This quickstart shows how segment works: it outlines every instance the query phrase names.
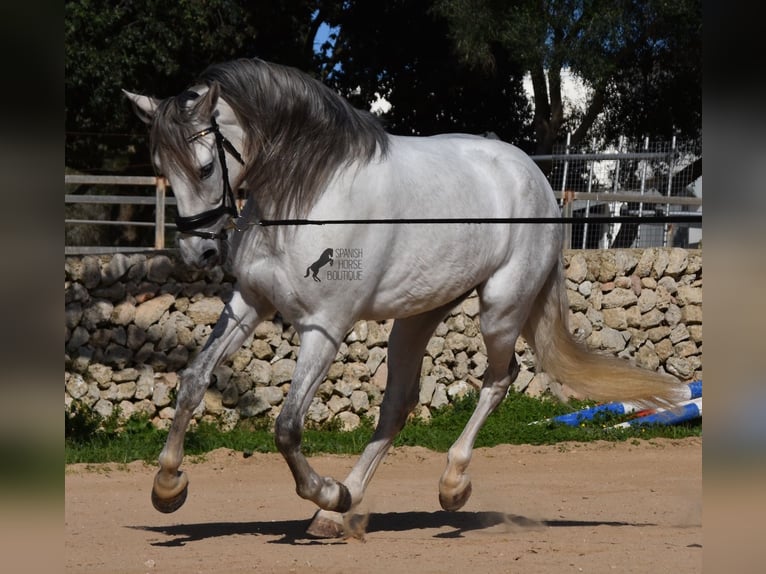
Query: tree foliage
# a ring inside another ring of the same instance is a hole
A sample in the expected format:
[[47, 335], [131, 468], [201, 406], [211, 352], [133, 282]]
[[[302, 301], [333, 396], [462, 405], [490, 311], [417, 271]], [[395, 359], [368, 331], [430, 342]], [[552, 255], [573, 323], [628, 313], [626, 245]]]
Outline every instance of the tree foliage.
[[522, 70], [510, 54], [499, 48], [492, 54], [497, 65], [491, 70], [474, 68], [460, 61], [450, 40], [447, 22], [430, 9], [430, 3], [399, 0], [377, 3], [348, 0], [327, 19], [337, 30], [331, 54], [326, 57], [324, 69], [327, 82], [349, 97], [359, 107], [367, 107], [378, 92], [394, 104], [385, 119], [390, 132], [408, 135], [417, 134], [427, 135], [456, 131], [472, 133], [494, 132], [503, 139], [524, 144], [531, 136], [526, 118], [530, 110], [522, 88]]
[[[680, 133], [686, 136], [698, 136], [701, 124], [701, 6], [697, 0], [518, 0], [435, 0], [435, 10], [448, 20], [452, 39], [463, 60], [477, 67], [490, 68], [495, 66], [494, 52], [500, 45], [513, 54], [531, 77], [534, 93], [534, 127], [538, 153], [548, 153], [564, 131], [573, 132], [572, 143], [576, 145], [595, 134], [593, 128], [600, 129], [600, 135], [610, 140], [617, 135], [666, 137]], [[566, 118], [563, 105], [561, 71], [567, 68], [583, 79], [593, 90], [586, 109], [580, 117]]]
[[180, 92], [208, 65], [233, 58], [258, 56], [309, 69], [313, 63], [313, 38], [317, 28], [311, 17], [317, 3], [312, 0], [290, 0], [277, 3], [264, 0], [245, 2], [238, 0], [179, 0], [175, 2], [158, 2], [151, 0], [135, 0], [117, 3], [100, 0], [68, 0], [65, 4], [65, 55], [66, 163], [71, 168], [91, 171], [123, 169], [132, 151], [141, 159], [135, 167], [145, 173], [148, 167], [144, 135], [121, 92], [122, 88], [162, 97]]
[[[385, 119], [392, 133], [425, 134], [460, 131], [479, 133], [491, 131], [531, 152], [546, 152], [570, 130], [575, 144], [596, 136], [611, 140], [620, 134], [636, 137], [698, 136], [701, 124], [701, 10], [699, 0], [442, 0], [366, 2], [359, 0], [205, 0], [106, 2], [102, 0], [66, 0], [65, 11], [66, 166], [83, 171], [134, 171], [146, 173], [149, 169], [145, 135], [119, 90], [125, 88], [162, 97], [181, 91], [209, 64], [233, 58], [255, 56], [300, 68], [322, 79], [352, 100], [359, 107], [366, 108], [378, 92], [394, 104]], [[565, 115], [560, 73], [567, 68], [580, 76], [593, 89], [588, 108], [582, 115]], [[323, 23], [332, 26], [336, 35], [318, 52], [314, 45], [317, 30]], [[523, 73], [529, 72], [535, 92], [531, 108], [522, 91]]]

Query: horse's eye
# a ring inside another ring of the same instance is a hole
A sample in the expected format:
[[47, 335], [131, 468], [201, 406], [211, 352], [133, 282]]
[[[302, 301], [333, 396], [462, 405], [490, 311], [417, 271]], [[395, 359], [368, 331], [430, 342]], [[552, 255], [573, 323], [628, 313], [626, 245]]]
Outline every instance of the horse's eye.
[[210, 177], [214, 170], [214, 163], [212, 162], [200, 168], [199, 176], [200, 174], [200, 179], [204, 180]]

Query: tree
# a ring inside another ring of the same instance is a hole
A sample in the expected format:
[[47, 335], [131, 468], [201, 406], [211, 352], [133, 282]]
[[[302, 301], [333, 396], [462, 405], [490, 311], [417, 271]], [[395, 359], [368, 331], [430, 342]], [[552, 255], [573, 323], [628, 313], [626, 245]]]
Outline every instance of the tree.
[[522, 86], [522, 70], [500, 46], [494, 55], [496, 65], [493, 70], [478, 69], [461, 63], [448, 36], [447, 22], [431, 10], [428, 2], [407, 2], [400, 0], [377, 3], [348, 0], [322, 11], [327, 23], [337, 28], [330, 52], [321, 63], [325, 81], [347, 97], [359, 108], [368, 108], [377, 91], [394, 105], [384, 118], [388, 128], [393, 133], [408, 135], [419, 134], [426, 135], [456, 131], [472, 133], [495, 132], [500, 138], [523, 144], [529, 142], [531, 135], [526, 120], [529, 110]]
[[89, 172], [134, 170], [143, 173], [149, 168], [145, 134], [119, 89], [124, 88], [163, 97], [180, 92], [210, 64], [234, 58], [256, 56], [307, 69], [314, 65], [313, 40], [319, 22], [311, 16], [316, 12], [317, 0], [288, 0], [283, 2], [227, 0], [161, 2], [142, 0], [115, 3], [98, 0], [68, 0], [65, 4], [65, 64], [66, 162], [68, 167]]
[[[697, 0], [545, 0], [435, 0], [435, 10], [448, 20], [452, 40], [463, 60], [477, 67], [492, 68], [496, 65], [494, 54], [499, 45], [514, 54], [531, 77], [534, 94], [534, 125], [537, 154], [548, 154], [566, 131], [572, 132], [572, 145], [578, 145], [588, 137], [599, 135], [612, 139], [618, 135], [667, 137], [680, 133], [688, 137], [698, 137], [701, 127], [701, 6]], [[563, 107], [561, 73], [566, 67], [580, 77], [593, 89], [587, 108], [580, 117], [566, 118]], [[604, 119], [597, 133], [593, 129], [599, 117]]]

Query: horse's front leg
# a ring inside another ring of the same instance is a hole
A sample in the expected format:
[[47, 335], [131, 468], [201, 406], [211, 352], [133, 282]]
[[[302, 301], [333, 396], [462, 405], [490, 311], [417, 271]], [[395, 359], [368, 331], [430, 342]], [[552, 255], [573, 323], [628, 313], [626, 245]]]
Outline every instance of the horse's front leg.
[[209, 338], [199, 354], [181, 374], [174, 416], [164, 447], [159, 456], [159, 464], [160, 468], [155, 477], [151, 499], [156, 510], [167, 513], [173, 512], [183, 505], [187, 495], [188, 479], [185, 473], [179, 470], [183, 457], [183, 445], [185, 434], [193, 412], [200, 403], [209, 384], [213, 371], [220, 362], [236, 351], [270, 310], [264, 307], [261, 312], [244, 301], [238, 289], [225, 307]]
[[317, 474], [301, 451], [304, 420], [311, 402], [331, 363], [337, 352], [341, 335], [330, 332], [324, 328], [313, 325], [307, 328], [299, 328], [301, 344], [298, 359], [289, 391], [275, 425], [275, 441], [278, 449], [285, 459], [294, 477], [297, 492], [302, 498], [310, 500], [323, 509], [345, 513], [351, 507], [352, 501], [349, 491], [345, 485], [330, 477], [323, 477]]

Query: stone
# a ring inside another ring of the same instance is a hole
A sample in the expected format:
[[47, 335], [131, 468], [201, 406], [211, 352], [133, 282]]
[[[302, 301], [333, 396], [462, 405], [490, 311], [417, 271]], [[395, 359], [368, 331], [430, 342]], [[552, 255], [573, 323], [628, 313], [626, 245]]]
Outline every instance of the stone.
[[148, 280], [159, 284], [163, 284], [167, 282], [173, 271], [174, 265], [171, 259], [165, 255], [154, 255], [148, 262], [146, 266], [147, 267], [146, 276]]
[[84, 310], [80, 319], [80, 325], [89, 330], [108, 325], [114, 308], [112, 303], [106, 300], [92, 300]]
[[702, 307], [699, 305], [687, 305], [681, 308], [682, 322], [688, 326], [695, 324], [702, 324]]
[[370, 374], [366, 364], [357, 362], [353, 362], [351, 363], [347, 363], [344, 367], [344, 371], [343, 380], [350, 381], [357, 385], [364, 381], [370, 381]]
[[683, 273], [686, 269], [688, 264], [688, 254], [687, 250], [679, 248], [672, 248], [669, 253], [667, 266], [664, 273], [673, 277], [677, 277]]
[[593, 282], [585, 280], [577, 286], [577, 291], [582, 295], [587, 298], [590, 296], [593, 290]]
[[695, 369], [687, 358], [675, 357], [669, 357], [665, 364], [667, 371], [684, 381], [691, 379]]
[[583, 312], [587, 310], [589, 306], [584, 295], [577, 291], [573, 291], [569, 290], [567, 294], [569, 302], [569, 308], [574, 312]]
[[91, 290], [97, 287], [101, 280], [101, 268], [99, 260], [95, 257], [91, 256], [87, 256], [82, 259], [81, 273], [74, 279], [80, 281], [86, 289]]
[[465, 300], [461, 305], [461, 309], [464, 314], [469, 317], [474, 317], [478, 316], [480, 311], [480, 307], [479, 300], [477, 296], [472, 296]]
[[435, 359], [441, 354], [444, 348], [445, 344], [445, 340], [443, 337], [435, 336], [428, 341], [425, 352], [431, 357]]
[[449, 404], [449, 402], [446, 391], [446, 386], [441, 383], [437, 383], [435, 387], [433, 395], [430, 402], [430, 407], [433, 409], [438, 409]]
[[345, 339], [348, 344], [359, 342], [364, 342], [368, 335], [368, 321], [358, 321], [351, 330], [348, 334]]
[[356, 390], [351, 393], [350, 400], [350, 405], [352, 410], [356, 413], [361, 413], [365, 412], [369, 409], [370, 405], [369, 398], [366, 392], [360, 390]]
[[249, 390], [240, 397], [237, 407], [241, 416], [246, 418], [255, 417], [271, 410], [271, 405], [263, 397], [256, 394], [251, 390]]
[[329, 419], [332, 413], [328, 407], [318, 399], [315, 397], [309, 407], [307, 415], [307, 418], [315, 423], [321, 423]]
[[274, 406], [281, 404], [284, 399], [284, 395], [280, 387], [270, 386], [260, 386], [253, 389], [254, 394], [266, 401], [269, 405]]
[[354, 430], [361, 425], [361, 421], [360, 417], [356, 414], [352, 412], [348, 411], [343, 411], [336, 416], [340, 422], [341, 428], [342, 431], [347, 432]]
[[638, 366], [651, 371], [656, 371], [660, 364], [660, 360], [654, 349], [649, 343], [640, 347], [636, 355], [636, 363]]
[[121, 383], [116, 385], [116, 398], [122, 401], [132, 399], [135, 395], [137, 384], [133, 381]]
[[75, 373], [70, 375], [65, 385], [65, 389], [67, 394], [74, 399], [79, 399], [88, 393], [88, 385], [80, 374]]
[[419, 404], [430, 404], [434, 394], [436, 386], [436, 378], [430, 375], [422, 378], [420, 386], [419, 395]]
[[274, 356], [274, 352], [271, 346], [265, 341], [261, 339], [255, 339], [250, 347], [253, 354], [257, 359], [268, 360], [272, 359]]
[[111, 416], [113, 412], [114, 408], [113, 404], [109, 401], [105, 399], [99, 399], [92, 408], [99, 416], [103, 418], [107, 418]]
[[159, 320], [166, 311], [170, 308], [174, 301], [174, 297], [169, 294], [164, 294], [153, 298], [141, 304], [136, 308], [134, 322], [138, 328], [147, 329]]
[[616, 288], [603, 296], [602, 305], [604, 309], [620, 307], [627, 307], [636, 303], [638, 299], [632, 289]]
[[206, 412], [215, 415], [223, 414], [224, 408], [221, 391], [214, 388], [208, 388], [205, 392], [203, 401]]
[[616, 353], [623, 350], [626, 345], [626, 340], [619, 331], [608, 326], [604, 326], [601, 331], [601, 348], [602, 348], [611, 352]]
[[465, 396], [474, 390], [473, 386], [465, 380], [461, 380], [453, 383], [447, 387], [447, 394], [450, 399], [454, 401], [456, 399], [461, 398]]
[[370, 374], [374, 375], [379, 367], [383, 362], [386, 358], [387, 354], [383, 348], [379, 347], [374, 347], [369, 350], [369, 354], [368, 358], [366, 362], [366, 366]]
[[545, 373], [536, 373], [530, 381], [525, 390], [525, 394], [532, 397], [540, 397], [550, 388], [550, 377]]
[[682, 341], [687, 340], [690, 336], [689, 332], [687, 328], [684, 324], [679, 324], [671, 329], [669, 335], [669, 339], [674, 345]]
[[656, 254], [656, 248], [650, 248], [648, 249], [644, 249], [633, 272], [642, 279], [642, 285], [644, 278], [649, 278], [651, 272], [653, 267]]
[[586, 259], [581, 253], [576, 253], [569, 259], [569, 265], [566, 270], [565, 273], [566, 278], [577, 284], [581, 283], [586, 279], [588, 270]]
[[369, 354], [368, 349], [365, 344], [359, 341], [356, 341], [349, 344], [349, 349], [348, 356], [350, 360], [357, 362], [366, 362], [368, 358]]
[[610, 308], [604, 309], [603, 313], [604, 325], [613, 329], [622, 330], [627, 328], [628, 326], [627, 318], [625, 309], [621, 308]]
[[662, 311], [656, 308], [654, 308], [647, 312], [642, 314], [639, 322], [639, 326], [644, 329], [648, 329], [660, 325], [664, 321], [665, 315]]
[[[272, 384], [273, 378], [272, 365], [267, 361], [259, 359], [254, 359], [247, 365], [247, 373], [254, 386], [268, 386]], [[280, 382], [273, 384], [282, 384], [290, 381], [292, 376], [292, 371], [287, 364], [281, 364], [278, 370], [277, 376]]]
[[327, 402], [327, 406], [334, 415], [344, 410], [346, 410], [350, 407], [351, 403], [350, 399], [346, 397], [342, 397], [337, 395], [333, 395]]
[[700, 354], [699, 353], [699, 350], [696, 344], [691, 341], [686, 340], [677, 344], [673, 347], [673, 351], [676, 356], [681, 358], [685, 358]]
[[271, 385], [279, 385], [291, 381], [297, 362], [291, 359], [280, 359], [271, 366]]
[[534, 376], [534, 371], [525, 370], [520, 370], [516, 378], [512, 384], [512, 388], [517, 392], [521, 393], [525, 392], [527, 388]]
[[355, 386], [353, 382], [346, 379], [344, 379], [337, 382], [334, 387], [334, 391], [340, 395], [346, 397], [350, 397], [351, 393], [359, 387]]
[[161, 382], [155, 382], [152, 398], [154, 405], [159, 408], [165, 407], [171, 403], [171, 398], [170, 393], [171, 389], [167, 383]]
[[87, 370], [89, 378], [97, 383], [100, 388], [106, 388], [111, 382], [113, 371], [111, 367], [98, 363], [90, 364]]
[[702, 288], [685, 285], [682, 285], [678, 287], [676, 294], [676, 300], [680, 306], [691, 305], [702, 305]]
[[387, 344], [388, 338], [388, 332], [384, 326], [379, 323], [372, 321], [368, 321], [368, 332], [366, 342], [369, 348], [380, 346]]
[[195, 324], [210, 325], [214, 325], [218, 320], [224, 308], [224, 303], [219, 298], [209, 297], [205, 297], [190, 304], [186, 313]]
[[450, 332], [445, 338], [445, 347], [453, 351], [460, 351], [465, 350], [468, 346], [469, 339], [461, 333], [454, 332]]

